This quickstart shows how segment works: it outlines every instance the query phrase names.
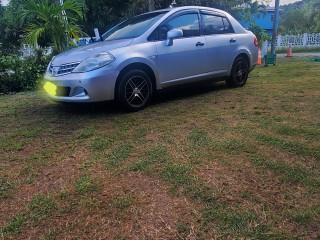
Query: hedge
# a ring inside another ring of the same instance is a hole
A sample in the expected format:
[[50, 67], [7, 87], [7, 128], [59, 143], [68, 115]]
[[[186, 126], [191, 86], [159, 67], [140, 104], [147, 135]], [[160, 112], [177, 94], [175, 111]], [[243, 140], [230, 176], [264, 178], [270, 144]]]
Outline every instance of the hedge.
[[5, 56], [0, 54], [0, 93], [8, 93], [24, 91], [33, 90], [35, 89], [44, 73], [51, 58], [52, 57], [47, 56], [35, 57], [37, 56], [27, 57], [22, 59], [17, 55], [13, 55]]

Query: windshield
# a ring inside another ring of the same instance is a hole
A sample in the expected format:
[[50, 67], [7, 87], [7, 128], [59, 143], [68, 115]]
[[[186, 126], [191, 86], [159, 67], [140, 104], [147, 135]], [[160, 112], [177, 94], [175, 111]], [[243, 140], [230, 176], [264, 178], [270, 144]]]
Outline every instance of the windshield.
[[119, 24], [112, 28], [108, 31], [102, 35], [102, 39], [105, 40], [114, 40], [128, 38], [133, 38], [137, 37], [141, 35], [147, 30], [168, 11], [160, 11], [158, 12], [154, 12], [141, 15], [134, 17]]

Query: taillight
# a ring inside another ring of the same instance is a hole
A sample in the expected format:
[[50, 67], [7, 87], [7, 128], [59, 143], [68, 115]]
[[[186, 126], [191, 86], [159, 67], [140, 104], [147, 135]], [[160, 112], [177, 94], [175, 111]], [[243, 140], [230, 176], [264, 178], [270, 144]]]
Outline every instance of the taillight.
[[257, 48], [258, 46], [258, 40], [256, 36], [254, 38], [254, 44]]

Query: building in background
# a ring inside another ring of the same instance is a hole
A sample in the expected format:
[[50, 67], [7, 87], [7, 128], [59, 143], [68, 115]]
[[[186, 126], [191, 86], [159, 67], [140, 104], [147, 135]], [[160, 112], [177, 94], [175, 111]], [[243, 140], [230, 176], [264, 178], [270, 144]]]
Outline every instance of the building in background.
[[[247, 29], [250, 27], [250, 23], [253, 22], [257, 25], [261, 27], [265, 32], [271, 36], [273, 31], [273, 25], [275, 10], [275, 9], [276, 8], [267, 6], [268, 7], [259, 7], [258, 12], [258, 13], [251, 14], [250, 19], [246, 21], [247, 20], [242, 20], [240, 19], [239, 21], [243, 27]], [[277, 25], [277, 29], [279, 26], [279, 22], [281, 21], [278, 21]]]

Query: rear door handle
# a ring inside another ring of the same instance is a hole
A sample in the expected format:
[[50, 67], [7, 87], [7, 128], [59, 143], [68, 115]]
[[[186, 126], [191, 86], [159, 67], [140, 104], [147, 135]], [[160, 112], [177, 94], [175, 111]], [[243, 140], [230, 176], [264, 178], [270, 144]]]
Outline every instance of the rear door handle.
[[195, 44], [197, 45], [195, 46], [204, 46], [205, 44], [201, 42], [199, 42]]
[[230, 38], [230, 43], [236, 42], [236, 40], [232, 38], [231, 40]]

